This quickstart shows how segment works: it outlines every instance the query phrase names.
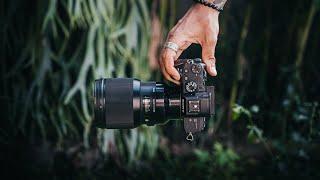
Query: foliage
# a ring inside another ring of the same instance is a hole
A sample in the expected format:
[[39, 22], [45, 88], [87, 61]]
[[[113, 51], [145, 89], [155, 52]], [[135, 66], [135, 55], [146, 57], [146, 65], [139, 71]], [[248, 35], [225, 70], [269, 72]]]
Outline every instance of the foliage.
[[232, 120], [235, 121], [239, 119], [242, 114], [246, 115], [249, 119], [251, 119], [251, 115], [250, 111], [249, 111], [243, 107], [239, 105], [235, 104], [232, 109]]
[[[22, 167], [22, 174], [36, 175], [60, 179], [70, 174], [76, 179], [104, 179], [108, 177], [167, 179], [188, 179], [195, 177], [206, 179], [220, 179], [254, 178], [267, 179], [304, 176], [319, 178], [320, 100], [320, 67], [318, 61], [319, 57], [320, 27], [319, 0], [307, 1], [294, 0], [289, 3], [282, 1], [228, 1], [225, 9], [220, 18], [220, 36], [216, 50], [218, 77], [209, 79], [210, 83], [216, 85], [216, 116], [209, 122], [205, 132], [197, 136], [197, 142], [186, 144], [181, 123], [169, 122], [166, 126], [156, 127], [142, 127], [132, 130], [105, 130], [92, 128], [91, 90], [93, 80], [100, 77], [133, 77], [145, 80], [159, 80], [160, 72], [150, 72], [148, 61], [148, 51], [151, 38], [151, 13], [156, 15], [160, 18], [163, 40], [170, 28], [176, 21], [182, 6], [178, 1], [163, 0], [159, 1], [124, 0], [58, 0], [29, 2], [18, 0], [1, 2], [1, 53], [3, 61], [0, 70], [1, 74], [0, 95], [3, 118], [0, 129], [0, 142], [8, 168]], [[182, 57], [199, 57], [202, 53], [193, 45]]]
[[197, 171], [196, 170], [200, 171], [198, 177], [215, 178], [226, 178], [230, 179], [231, 178], [235, 178], [237, 173], [239, 173], [241, 168], [237, 166], [240, 159], [240, 157], [235, 153], [233, 149], [229, 148], [224, 148], [222, 144], [218, 142], [216, 142], [213, 147], [213, 151], [212, 152], [204, 151], [206, 150], [196, 149], [194, 150], [195, 160], [190, 166], [194, 168], [193, 172]]
[[[5, 2], [4, 30], [3, 35], [5, 37], [2, 48], [4, 48], [8, 60], [2, 70], [4, 91], [3, 96], [10, 97], [9, 102], [13, 116], [9, 117], [10, 124], [20, 128], [13, 128], [15, 132], [5, 132], [13, 136], [21, 132], [27, 136], [33, 134], [42, 137], [36, 139], [41, 140], [56, 141], [59, 146], [63, 145], [64, 140], [67, 136], [79, 139], [79, 135], [83, 134], [84, 145], [89, 148], [89, 141], [91, 128], [92, 114], [91, 104], [92, 84], [94, 79], [101, 77], [135, 77], [147, 81], [151, 75], [147, 59], [148, 49], [150, 38], [150, 18], [149, 14], [150, 4], [144, 1], [84, 0], [68, 0], [64, 1], [54, 0], [48, 2], [42, 1], [37, 2], [35, 6], [30, 7], [29, 2], [15, 1]], [[98, 135], [103, 151], [107, 152], [110, 143], [115, 143], [119, 133], [126, 136], [120, 140], [130, 153], [129, 161], [136, 157], [136, 151], [142, 152], [141, 148], [146, 148], [149, 155], [153, 155], [157, 146], [158, 136], [156, 128], [141, 128], [122, 133], [115, 130], [99, 130]], [[22, 17], [26, 17], [25, 22], [20, 22]], [[28, 7], [34, 9], [29, 11]]]

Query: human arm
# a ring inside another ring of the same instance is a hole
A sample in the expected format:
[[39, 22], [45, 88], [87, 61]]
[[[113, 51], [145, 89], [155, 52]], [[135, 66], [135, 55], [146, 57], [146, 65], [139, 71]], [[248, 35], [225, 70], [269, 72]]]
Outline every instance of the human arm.
[[[218, 19], [219, 15], [219, 11], [199, 3], [195, 3], [171, 30], [168, 35], [166, 42], [172, 42], [178, 45], [179, 48], [176, 53], [175, 51], [169, 48], [163, 48], [161, 54], [159, 62], [162, 73], [166, 79], [175, 83], [179, 84], [180, 75], [174, 67], [174, 61], [180, 56], [182, 52], [186, 49], [193, 43], [200, 44], [202, 48], [202, 57], [203, 61], [206, 65], [206, 69], [209, 74], [216, 77], [217, 73], [215, 63], [216, 63], [215, 54], [215, 49], [217, 41], [217, 37], [219, 32], [219, 24]], [[227, 0], [209, 0], [210, 2], [214, 2], [217, 6], [222, 7]]]

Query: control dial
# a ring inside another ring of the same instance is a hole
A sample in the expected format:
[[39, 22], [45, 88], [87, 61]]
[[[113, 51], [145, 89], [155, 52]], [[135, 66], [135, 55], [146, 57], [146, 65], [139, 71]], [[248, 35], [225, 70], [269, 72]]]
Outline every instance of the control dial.
[[196, 74], [199, 73], [200, 73], [201, 69], [202, 68], [200, 64], [193, 64], [191, 68], [192, 72]]
[[187, 83], [186, 86], [186, 91], [192, 93], [190, 92], [194, 92], [197, 88], [197, 84], [195, 82], [191, 81]]

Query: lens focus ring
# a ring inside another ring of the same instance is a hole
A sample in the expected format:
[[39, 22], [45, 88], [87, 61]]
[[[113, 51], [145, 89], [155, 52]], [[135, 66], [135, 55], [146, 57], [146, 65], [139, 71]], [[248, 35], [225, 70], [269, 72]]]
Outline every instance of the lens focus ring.
[[94, 124], [98, 126], [102, 125], [104, 127], [102, 122], [105, 117], [104, 118], [105, 106], [105, 80], [103, 79], [99, 79], [95, 81], [94, 86], [94, 115], [96, 120], [95, 123], [97, 124]]

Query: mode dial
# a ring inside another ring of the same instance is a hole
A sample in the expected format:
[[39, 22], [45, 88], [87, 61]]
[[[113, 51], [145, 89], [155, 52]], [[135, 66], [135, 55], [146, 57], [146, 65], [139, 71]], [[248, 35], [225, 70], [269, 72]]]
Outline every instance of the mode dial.
[[186, 86], [186, 91], [192, 93], [190, 92], [194, 92], [197, 88], [197, 84], [195, 82], [191, 81], [187, 83]]

